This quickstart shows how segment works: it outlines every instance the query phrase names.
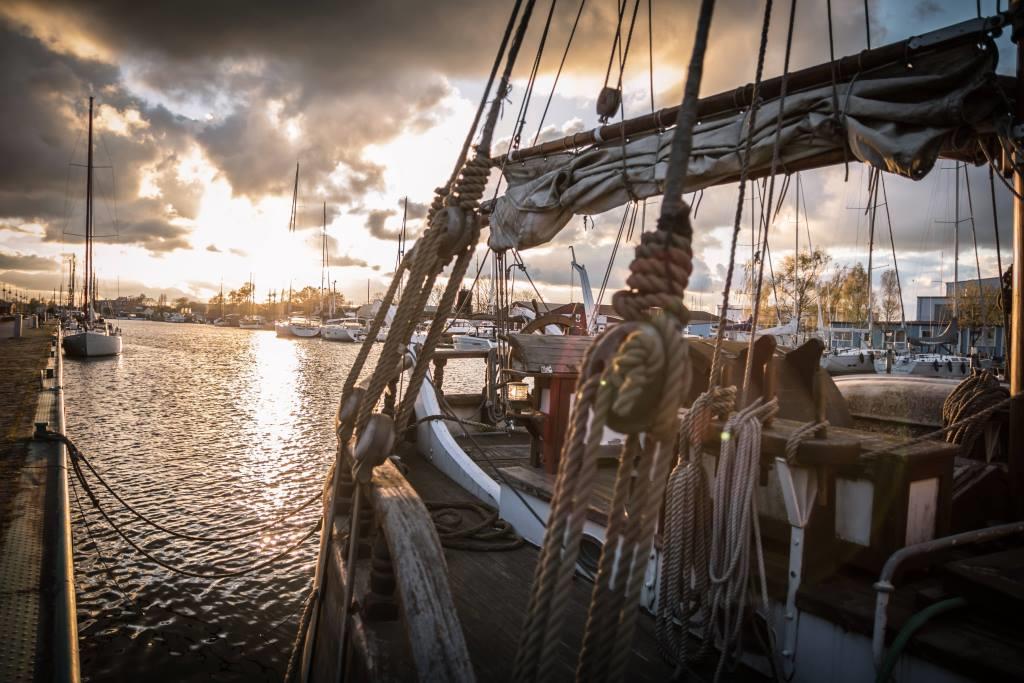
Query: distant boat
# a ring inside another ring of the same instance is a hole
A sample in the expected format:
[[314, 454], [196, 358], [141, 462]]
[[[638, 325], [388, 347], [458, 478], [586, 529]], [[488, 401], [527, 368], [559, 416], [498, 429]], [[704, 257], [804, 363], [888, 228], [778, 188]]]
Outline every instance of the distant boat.
[[319, 319], [302, 316], [292, 316], [286, 321], [278, 321], [275, 325], [275, 331], [278, 337], [290, 337], [309, 338], [319, 336], [321, 331], [321, 323]]
[[81, 326], [63, 337], [63, 348], [68, 355], [83, 358], [121, 355], [123, 345], [120, 330], [97, 315], [95, 309], [95, 294], [93, 242], [93, 98], [89, 97], [89, 104], [87, 166], [85, 243], [85, 258], [86, 264], [84, 298], [84, 316]]
[[324, 340], [346, 342], [361, 342], [365, 339], [367, 332], [365, 324], [358, 318], [353, 317], [328, 320], [322, 324], [320, 333]]
[[821, 367], [833, 376], [856, 374], [870, 374], [876, 372], [876, 355], [884, 360], [884, 354], [877, 354], [872, 350], [861, 348], [849, 348], [837, 350], [826, 354], [821, 358]]
[[245, 329], [266, 329], [265, 318], [261, 315], [247, 315], [238, 320], [238, 327]]

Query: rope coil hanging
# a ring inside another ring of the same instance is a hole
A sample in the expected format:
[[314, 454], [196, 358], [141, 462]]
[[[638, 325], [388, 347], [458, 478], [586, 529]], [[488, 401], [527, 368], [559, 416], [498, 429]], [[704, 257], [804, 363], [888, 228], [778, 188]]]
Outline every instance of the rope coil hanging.
[[703, 0], [682, 104], [680, 108], [666, 183], [665, 199], [656, 231], [644, 236], [631, 265], [627, 291], [616, 292], [612, 305], [627, 321], [604, 332], [586, 354], [559, 468], [549, 520], [514, 667], [514, 681], [550, 680], [558, 674], [556, 653], [587, 512], [597, 473], [596, 453], [606, 424], [627, 434], [619, 462], [607, 526], [576, 674], [578, 680], [623, 680], [632, 643], [637, 609], [666, 481], [674, 458], [678, 413], [690, 381], [687, 346], [679, 331], [688, 318], [682, 299], [692, 268], [690, 214], [681, 194], [690, 152], [703, 62], [714, 4], [713, 0]]

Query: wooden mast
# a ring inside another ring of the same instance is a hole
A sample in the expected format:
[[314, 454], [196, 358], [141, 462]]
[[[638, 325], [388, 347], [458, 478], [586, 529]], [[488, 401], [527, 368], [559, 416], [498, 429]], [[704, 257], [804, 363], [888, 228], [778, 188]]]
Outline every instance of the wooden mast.
[[[1016, 502], [1018, 518], [1024, 518], [1024, 401], [1020, 396], [1024, 388], [1024, 202], [1020, 199], [1024, 194], [1024, 175], [1021, 168], [1022, 160], [1018, 154], [1013, 157], [1014, 185], [1016, 195], [1013, 199], [1013, 256], [1011, 309], [1010, 314], [1011, 326], [1009, 375], [1010, 395], [1014, 397], [1010, 409], [1010, 439], [1008, 461], [1011, 489], [1011, 499]], [[1017, 46], [1015, 109], [1015, 124], [1024, 121], [1024, 47], [1024, 0], [1011, 0], [1009, 9], [1012, 14], [1013, 28], [1012, 37]]]

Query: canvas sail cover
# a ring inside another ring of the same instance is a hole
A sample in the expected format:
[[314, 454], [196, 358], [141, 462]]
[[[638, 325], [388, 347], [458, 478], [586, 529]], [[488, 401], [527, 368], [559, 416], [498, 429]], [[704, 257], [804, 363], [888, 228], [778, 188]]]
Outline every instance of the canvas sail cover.
[[[900, 64], [860, 75], [848, 83], [837, 84], [835, 93], [842, 116], [835, 116], [833, 86], [829, 85], [788, 95], [781, 113], [778, 99], [763, 103], [758, 111], [751, 158], [751, 178], [769, 174], [776, 124], [781, 125], [779, 173], [791, 168], [818, 167], [842, 162], [845, 150], [849, 161], [862, 161], [888, 172], [919, 180], [930, 171], [942, 151], [974, 145], [978, 134], [993, 132], [995, 118], [1006, 110], [1005, 101], [980, 94], [991, 87], [997, 61], [997, 49], [990, 42], [967, 45], [916, 58], [911, 68]], [[548, 242], [577, 214], [595, 215], [636, 200], [662, 193], [674, 130], [667, 130], [626, 142], [611, 142], [576, 153], [564, 153], [507, 163], [503, 172], [509, 189], [490, 206], [490, 248], [497, 250], [534, 247]], [[689, 192], [739, 180], [740, 156], [748, 123], [748, 111], [702, 121], [695, 129], [685, 191]]]

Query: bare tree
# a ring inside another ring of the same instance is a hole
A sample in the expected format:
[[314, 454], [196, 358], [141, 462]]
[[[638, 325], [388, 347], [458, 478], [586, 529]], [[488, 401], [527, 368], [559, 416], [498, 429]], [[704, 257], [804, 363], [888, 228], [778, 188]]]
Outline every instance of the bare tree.
[[897, 319], [901, 310], [901, 303], [900, 292], [895, 270], [887, 270], [882, 273], [881, 280], [881, 295], [878, 300], [881, 317], [885, 322], [892, 322]]

